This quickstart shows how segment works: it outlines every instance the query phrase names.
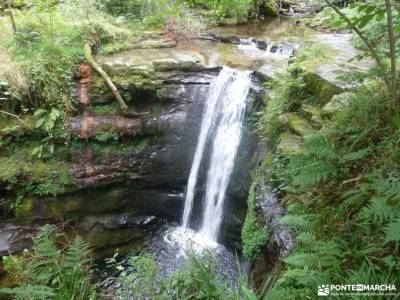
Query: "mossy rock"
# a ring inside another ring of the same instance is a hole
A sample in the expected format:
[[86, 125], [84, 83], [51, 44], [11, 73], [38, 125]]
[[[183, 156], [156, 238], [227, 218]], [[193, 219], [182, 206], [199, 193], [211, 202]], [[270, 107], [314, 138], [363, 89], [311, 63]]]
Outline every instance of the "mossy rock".
[[127, 243], [133, 240], [139, 240], [143, 238], [143, 234], [138, 229], [134, 228], [128, 228], [108, 230], [104, 230], [100, 228], [98, 229], [96, 228], [87, 232], [82, 232], [80, 233], [82, 236], [93, 248], [98, 249], [115, 246]]
[[322, 106], [329, 102], [332, 98], [334, 96], [343, 92], [343, 89], [337, 85], [323, 78], [319, 75], [313, 72], [307, 72], [303, 75], [306, 85], [306, 90], [315, 96], [319, 102], [320, 106]]
[[15, 212], [16, 218], [21, 222], [25, 224], [27, 224], [31, 223], [30, 216], [32, 215], [32, 211], [34, 208], [34, 199], [32, 198], [24, 198], [21, 203], [16, 207]]
[[170, 40], [154, 39], [146, 39], [141, 41], [140, 41], [135, 44], [134, 44], [132, 48], [137, 49], [145, 49], [164, 48], [171, 48], [176, 46], [176, 43]]
[[342, 110], [349, 105], [350, 102], [354, 99], [355, 95], [354, 93], [350, 92], [346, 92], [334, 96], [331, 101], [326, 104], [323, 108], [323, 112], [327, 113], [328, 114], [334, 113], [338, 111]]
[[199, 61], [196, 59], [179, 60], [171, 59], [161, 59], [159, 60], [154, 60], [152, 64], [153, 64], [154, 69], [159, 72], [172, 71], [196, 71], [199, 67]]
[[274, 0], [263, 0], [265, 1], [261, 4], [260, 9], [261, 14], [267, 16], [277, 16], [279, 13], [279, 8], [277, 2]]
[[302, 145], [302, 141], [301, 137], [290, 132], [286, 131], [281, 134], [278, 138], [277, 150], [282, 154], [285, 155], [291, 155], [298, 154], [301, 150]]
[[297, 115], [293, 113], [287, 113], [283, 115], [280, 118], [283, 123], [285, 123], [288, 128], [293, 132], [303, 137], [304, 136], [310, 134], [315, 131], [314, 130], [314, 129], [309, 122]]
[[323, 124], [323, 112], [321, 108], [307, 103], [303, 103], [301, 107], [303, 111], [310, 115], [310, 120], [319, 126]]

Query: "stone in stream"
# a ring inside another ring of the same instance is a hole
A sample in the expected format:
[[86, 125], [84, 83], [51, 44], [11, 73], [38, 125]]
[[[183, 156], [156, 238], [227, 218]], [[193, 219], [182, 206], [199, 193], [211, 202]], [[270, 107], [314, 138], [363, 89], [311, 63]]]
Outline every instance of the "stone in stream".
[[32, 237], [37, 233], [39, 229], [39, 225], [25, 226], [17, 226], [13, 224], [2, 224], [0, 231], [0, 256], [18, 253], [22, 251], [31, 247], [32, 243]]
[[273, 45], [270, 49], [271, 54], [272, 53], [276, 53], [278, 50], [278, 46], [277, 45]]

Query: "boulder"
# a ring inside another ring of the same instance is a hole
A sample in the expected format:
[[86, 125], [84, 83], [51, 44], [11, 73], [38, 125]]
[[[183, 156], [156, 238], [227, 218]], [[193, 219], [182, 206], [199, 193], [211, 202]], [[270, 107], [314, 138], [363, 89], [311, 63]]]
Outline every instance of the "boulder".
[[321, 108], [320, 107], [305, 103], [303, 103], [301, 107], [303, 111], [307, 113], [311, 116], [310, 119], [310, 120], [316, 124], [321, 125], [323, 124], [323, 120], [322, 116], [323, 112]]
[[307, 72], [303, 75], [306, 85], [306, 90], [315, 96], [320, 104], [322, 106], [329, 102], [332, 98], [334, 96], [343, 92], [345, 90], [333, 82], [326, 79], [322, 77], [318, 74], [314, 72]]
[[355, 96], [355, 94], [351, 92], [346, 92], [334, 96], [331, 101], [326, 104], [323, 108], [323, 112], [331, 114], [341, 110], [349, 105], [349, 104]]
[[152, 49], [167, 48], [171, 48], [176, 46], [177, 44], [173, 40], [165, 39], [145, 39], [143, 40], [138, 42], [133, 45], [132, 49]]
[[277, 150], [284, 155], [293, 155], [298, 153], [301, 149], [302, 144], [302, 140], [299, 136], [289, 132], [282, 132], [278, 138]]
[[199, 60], [195, 57], [186, 57], [179, 60], [177, 59], [165, 59], [155, 60], [152, 62], [155, 72], [176, 71], [196, 71], [204, 68], [205, 67], [201, 65]]
[[32, 244], [32, 236], [38, 232], [38, 226], [19, 226], [12, 224], [4, 224], [0, 226], [0, 256], [18, 253], [23, 251], [25, 249], [29, 248]]
[[159, 221], [155, 216], [143, 215], [135, 213], [123, 213], [123, 214], [92, 216], [85, 217], [74, 222], [74, 227], [78, 232], [95, 250], [113, 247], [123, 245], [133, 241], [136, 243], [149, 234], [149, 232], [157, 230], [161, 225]]
[[269, 16], [277, 16], [279, 12], [279, 8], [277, 2], [274, 0], [264, 0], [260, 7], [260, 11], [262, 15]]
[[280, 119], [283, 123], [287, 123], [286, 124], [290, 129], [290, 130], [299, 135], [303, 137], [304, 136], [310, 134], [314, 131], [313, 127], [304, 119], [297, 115], [293, 113], [287, 113], [283, 115], [282, 115]]

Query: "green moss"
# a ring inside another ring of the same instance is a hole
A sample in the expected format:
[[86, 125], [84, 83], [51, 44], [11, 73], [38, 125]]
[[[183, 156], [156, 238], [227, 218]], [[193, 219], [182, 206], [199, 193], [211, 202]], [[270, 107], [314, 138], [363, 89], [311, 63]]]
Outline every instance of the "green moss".
[[9, 202], [10, 209], [15, 211], [15, 213], [19, 219], [26, 221], [25, 216], [30, 215], [34, 204], [32, 199], [52, 196], [52, 197], [75, 190], [74, 179], [70, 174], [71, 165], [59, 162], [55, 159], [48, 161], [33, 161], [29, 160], [30, 155], [26, 154], [27, 149], [22, 148], [7, 157], [0, 157], [0, 169], [5, 171], [0, 173], [0, 182], [7, 192], [8, 199], [13, 200]]
[[292, 131], [302, 136], [308, 135], [314, 131], [313, 127], [304, 119], [293, 113], [287, 113], [282, 116], [285, 121], [286, 119], [287, 124]]
[[88, 111], [94, 115], [115, 115], [119, 112], [120, 108], [119, 103], [118, 105], [117, 101], [114, 101], [113, 103], [101, 105], [102, 104], [91, 104], [87, 106]]
[[125, 228], [127, 229], [111, 230], [106, 230], [96, 229], [82, 234], [85, 240], [89, 242], [92, 247], [99, 249], [108, 247], [115, 246], [127, 243], [130, 241], [139, 239], [143, 237], [141, 233], [137, 229], [133, 228]]
[[[301, 149], [302, 141], [301, 137], [298, 136], [289, 132], [284, 132], [279, 135], [277, 149], [282, 154], [287, 156], [299, 153], [300, 149]], [[269, 164], [273, 163], [269, 160]]]
[[31, 216], [33, 208], [34, 208], [34, 202], [33, 198], [26, 198], [22, 200], [20, 204], [16, 206], [15, 211], [16, 216], [20, 221], [29, 222], [30, 218], [28, 217]]
[[279, 10], [277, 2], [274, 0], [264, 0], [264, 2], [261, 6], [261, 13], [266, 16], [277, 16], [279, 12]]
[[314, 94], [321, 106], [325, 105], [327, 103], [331, 100], [333, 96], [339, 94], [343, 92], [343, 89], [336, 85], [324, 79], [319, 75], [315, 73], [311, 72], [306, 72], [303, 76], [306, 83], [306, 89], [309, 93]]
[[269, 232], [266, 227], [261, 225], [257, 218], [256, 199], [255, 195], [255, 191], [256, 185], [261, 179], [258, 171], [253, 178], [253, 182], [250, 188], [247, 203], [248, 205], [248, 209], [244, 224], [243, 225], [241, 234], [243, 249], [243, 253], [247, 258], [252, 260], [256, 259], [261, 252], [262, 247], [265, 245], [269, 238]]
[[118, 133], [111, 131], [113, 130], [106, 130], [108, 129], [97, 132], [93, 139], [99, 142], [118, 142], [120, 138], [120, 136]]

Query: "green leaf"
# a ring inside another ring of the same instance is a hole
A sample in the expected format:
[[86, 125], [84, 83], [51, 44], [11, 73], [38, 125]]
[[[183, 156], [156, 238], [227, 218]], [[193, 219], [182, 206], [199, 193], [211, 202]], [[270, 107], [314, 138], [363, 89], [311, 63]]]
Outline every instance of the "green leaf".
[[385, 236], [385, 242], [387, 243], [392, 241], [397, 242], [399, 242], [400, 240], [400, 217], [399, 217], [394, 220], [394, 221], [390, 223], [384, 228]]

